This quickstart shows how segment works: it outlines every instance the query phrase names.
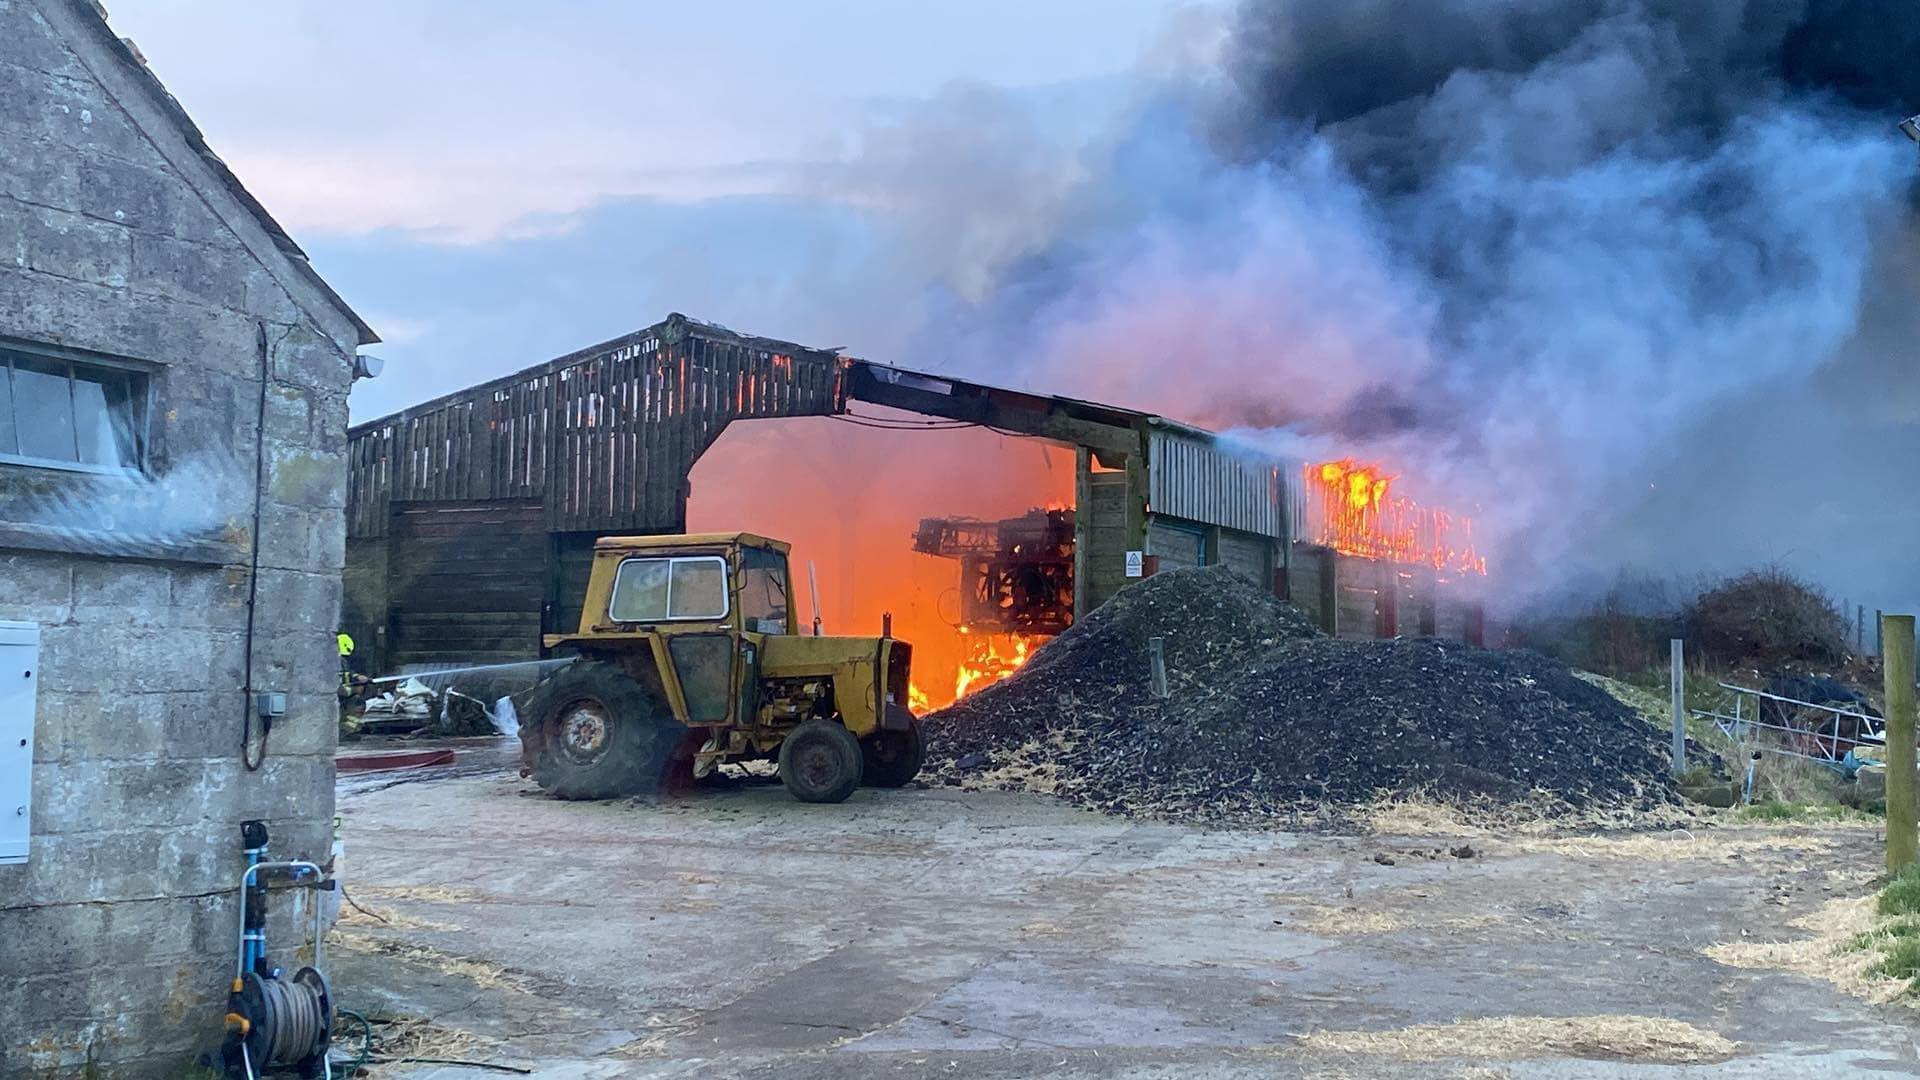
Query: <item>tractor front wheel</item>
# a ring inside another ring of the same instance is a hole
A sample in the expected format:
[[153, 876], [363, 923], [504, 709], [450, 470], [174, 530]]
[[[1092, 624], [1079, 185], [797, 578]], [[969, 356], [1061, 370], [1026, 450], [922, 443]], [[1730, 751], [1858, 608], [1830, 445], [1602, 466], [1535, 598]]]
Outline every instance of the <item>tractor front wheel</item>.
[[[904, 786], [918, 774], [924, 762], [924, 743], [919, 722], [908, 714], [905, 729], [884, 729], [874, 732], [862, 745], [864, 764], [864, 782], [872, 787], [895, 788]], [[888, 710], [907, 711], [896, 705], [888, 705]]]
[[533, 691], [527, 711], [530, 724], [522, 738], [529, 743], [532, 777], [545, 791], [564, 799], [593, 799], [662, 793], [667, 785], [669, 768], [688, 730], [666, 716], [650, 691], [611, 662], [579, 660], [557, 671]]
[[825, 719], [813, 719], [800, 724], [781, 743], [778, 756], [779, 776], [793, 797], [805, 802], [836, 803], [846, 800], [860, 784], [862, 776], [862, 753], [858, 740], [839, 723]]

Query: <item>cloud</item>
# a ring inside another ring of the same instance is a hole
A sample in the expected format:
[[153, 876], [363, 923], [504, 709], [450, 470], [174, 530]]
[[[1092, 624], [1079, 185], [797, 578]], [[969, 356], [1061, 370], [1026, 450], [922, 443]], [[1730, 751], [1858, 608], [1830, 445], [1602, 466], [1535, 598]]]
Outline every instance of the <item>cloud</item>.
[[125, 0], [114, 5], [113, 26], [137, 41], [158, 73], [256, 194], [301, 238], [398, 230], [429, 242], [469, 244], [571, 227], [582, 211], [619, 198], [683, 201], [756, 195], [819, 193], [804, 181], [816, 164], [844, 159], [858, 132], [901, 102], [923, 99], [956, 79], [1024, 90], [1096, 80], [1130, 69], [1175, 10], [1186, 25], [1197, 18], [1165, 0], [985, 0], [950, 8], [869, 0], [822, 6], [746, 0], [725, 8], [589, 0], [557, 6], [499, 1], [393, 3], [376, 0]]

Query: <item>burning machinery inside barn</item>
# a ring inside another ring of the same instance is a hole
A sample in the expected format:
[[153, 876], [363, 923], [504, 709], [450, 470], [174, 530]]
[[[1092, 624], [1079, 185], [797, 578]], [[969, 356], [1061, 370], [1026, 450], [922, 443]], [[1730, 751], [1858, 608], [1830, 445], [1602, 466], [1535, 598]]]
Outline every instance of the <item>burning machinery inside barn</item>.
[[1072, 625], [1074, 605], [1074, 516], [1072, 510], [1037, 508], [1023, 515], [990, 522], [967, 518], [928, 518], [921, 521], [913, 537], [913, 551], [955, 561], [958, 565], [958, 606], [956, 630], [962, 639], [962, 652], [953, 690], [954, 699], [1006, 676], [1024, 663], [1034, 647]]
[[1053, 636], [1071, 625], [1073, 614], [1073, 511], [1066, 509], [1034, 509], [1021, 516], [995, 521], [947, 518], [923, 518], [913, 538], [913, 550], [959, 562], [960, 624], [979, 632]]

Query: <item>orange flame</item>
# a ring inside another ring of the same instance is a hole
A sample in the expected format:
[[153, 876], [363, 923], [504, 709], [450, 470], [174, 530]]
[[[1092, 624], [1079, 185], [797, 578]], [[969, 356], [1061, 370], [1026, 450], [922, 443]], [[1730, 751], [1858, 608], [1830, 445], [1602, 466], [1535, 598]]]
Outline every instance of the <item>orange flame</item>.
[[1305, 473], [1307, 501], [1306, 538], [1348, 555], [1404, 563], [1425, 563], [1440, 571], [1455, 570], [1486, 575], [1486, 559], [1475, 550], [1472, 519], [1438, 508], [1421, 506], [1411, 500], [1388, 494], [1394, 478], [1377, 466], [1343, 459], [1307, 466]]
[[955, 701], [1005, 678], [1027, 662], [1035, 639], [1028, 636], [1015, 634], [975, 634], [968, 626], [960, 626], [959, 631], [965, 641], [965, 655], [959, 665], [953, 694]]

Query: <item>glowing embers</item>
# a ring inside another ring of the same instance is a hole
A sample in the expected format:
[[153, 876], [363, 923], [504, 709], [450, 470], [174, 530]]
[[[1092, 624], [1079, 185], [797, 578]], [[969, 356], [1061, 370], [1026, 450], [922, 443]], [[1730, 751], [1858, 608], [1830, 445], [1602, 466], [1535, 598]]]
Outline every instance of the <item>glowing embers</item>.
[[1444, 572], [1448, 570], [1486, 574], [1486, 559], [1475, 550], [1472, 519], [1389, 494], [1394, 477], [1377, 466], [1344, 459], [1308, 465], [1304, 470], [1305, 518], [1304, 538], [1351, 556], [1405, 563], [1424, 563]]

